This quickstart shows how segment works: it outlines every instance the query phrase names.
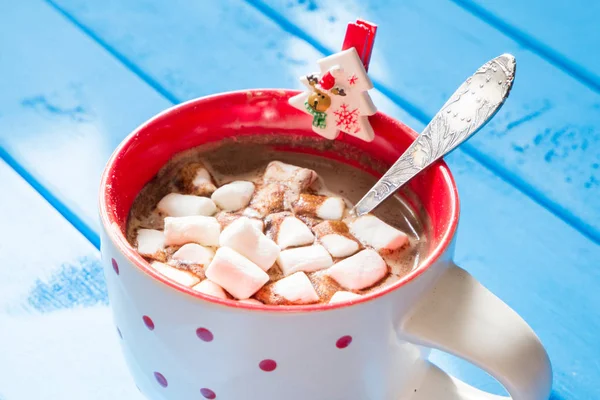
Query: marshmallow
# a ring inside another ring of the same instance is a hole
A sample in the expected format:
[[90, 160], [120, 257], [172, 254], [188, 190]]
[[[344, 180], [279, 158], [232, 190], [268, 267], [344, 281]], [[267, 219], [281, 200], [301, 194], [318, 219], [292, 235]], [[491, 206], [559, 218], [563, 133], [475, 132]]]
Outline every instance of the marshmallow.
[[181, 184], [182, 189], [187, 193], [189, 193], [200, 196], [210, 196], [216, 189], [210, 174], [201, 163], [194, 162], [186, 165], [180, 170]]
[[213, 183], [209, 172], [204, 168], [198, 168], [192, 182], [195, 186], [200, 186], [209, 183]]
[[211, 263], [206, 270], [206, 274], [207, 278], [219, 285], [237, 299], [247, 299], [262, 287], [269, 280], [269, 276], [257, 265], [232, 249], [227, 247], [221, 247], [217, 251]]
[[313, 228], [314, 231], [322, 245], [328, 250], [333, 257], [347, 257], [357, 252], [360, 247], [359, 243], [350, 235], [348, 226], [342, 221], [324, 221]]
[[262, 218], [262, 215], [257, 211], [251, 208], [246, 208], [242, 213], [242, 215], [247, 217], [250, 218], [254, 218], [258, 219]]
[[[216, 217], [221, 226], [221, 229], [225, 229], [229, 225], [236, 220], [240, 218], [239, 215], [227, 212], [221, 212], [216, 215]], [[258, 231], [263, 232], [264, 230], [264, 224], [261, 219], [257, 219], [253, 217], [249, 217], [249, 220]]]
[[243, 181], [235, 181], [224, 185], [215, 190], [211, 197], [212, 200], [216, 203], [218, 207], [226, 211], [236, 211], [246, 207], [249, 203], [255, 189], [253, 182]]
[[191, 287], [197, 284], [201, 280], [198, 277], [190, 272], [179, 269], [160, 262], [155, 261], [150, 264], [152, 268], [168, 278], [184, 286]]
[[285, 202], [286, 188], [284, 185], [277, 183], [271, 183], [265, 185], [259, 189], [250, 204], [251, 209], [255, 210], [259, 217], [264, 217], [270, 214], [283, 211], [285, 208]]
[[293, 211], [297, 214], [312, 216], [327, 220], [340, 220], [343, 216], [345, 208], [345, 203], [343, 199], [338, 197], [331, 197], [307, 194], [300, 194], [298, 200], [293, 203]]
[[284, 212], [284, 213], [271, 214], [267, 219], [267, 224], [271, 224], [270, 233], [271, 235], [282, 250], [287, 248], [311, 244], [314, 242], [314, 236], [308, 226], [300, 220], [289, 213]]
[[277, 161], [270, 162], [265, 171], [263, 178], [264, 183], [281, 182], [287, 185], [291, 189], [299, 193], [310, 186], [318, 177], [315, 171], [309, 169], [296, 166]]
[[408, 236], [403, 232], [387, 224], [378, 218], [372, 215], [365, 215], [355, 219], [354, 221], [350, 222], [350, 232], [365, 245], [371, 246], [377, 250], [394, 250], [402, 247], [408, 243]]
[[192, 289], [201, 293], [218, 298], [227, 299], [227, 295], [221, 286], [218, 285], [208, 279], [206, 279], [198, 284], [192, 287]]
[[346, 291], [338, 291], [333, 295], [329, 301], [329, 304], [342, 302], [347, 301], [354, 300], [361, 297], [361, 296], [355, 293]]
[[328, 197], [317, 209], [317, 217], [327, 220], [338, 220], [342, 219], [343, 213], [345, 209], [345, 204], [344, 199], [332, 197]]
[[214, 256], [214, 251], [211, 249], [200, 245], [195, 243], [189, 243], [184, 245], [180, 248], [172, 255], [172, 259], [182, 262], [182, 263], [197, 264], [205, 266], [209, 264]]
[[220, 246], [225, 246], [231, 248], [245, 257], [265, 271], [271, 268], [279, 254], [280, 250], [276, 243], [267, 237], [252, 224], [250, 219], [246, 217], [240, 217], [225, 228], [221, 234], [219, 240]]
[[342, 235], [338, 234], [330, 234], [324, 236], [319, 239], [321, 243], [333, 257], [347, 257], [357, 252], [359, 248], [359, 246], [357, 242]]
[[388, 268], [382, 257], [375, 251], [371, 249], [366, 249], [356, 254], [337, 263], [327, 270], [327, 274], [342, 286], [351, 290], [359, 290], [371, 286], [383, 278], [388, 273]]
[[311, 272], [330, 267], [334, 263], [330, 255], [324, 247], [320, 245], [313, 245], [310, 246], [295, 248], [282, 251], [279, 255], [277, 262], [281, 269], [284, 275], [288, 276], [298, 271]]
[[192, 242], [207, 246], [218, 246], [221, 228], [216, 218], [204, 216], [190, 216], [186, 217], [165, 217], [164, 222], [165, 245], [181, 245]]
[[177, 193], [170, 193], [162, 198], [157, 205], [158, 211], [169, 216], [180, 217], [198, 215], [211, 216], [217, 212], [217, 208], [214, 202], [210, 198], [191, 195], [185, 195]]
[[321, 222], [313, 228], [314, 232], [318, 237], [322, 237], [329, 234], [339, 234], [351, 238], [351, 235], [349, 233], [349, 229], [345, 222], [341, 221], [334, 221], [329, 220]]
[[137, 232], [137, 249], [138, 253], [144, 256], [153, 257], [157, 257], [159, 253], [163, 251], [165, 247], [165, 239], [164, 234], [162, 231], [151, 229], [139, 229]]
[[277, 281], [271, 287], [273, 294], [280, 296], [289, 302], [297, 304], [308, 304], [320, 301], [319, 297], [307, 276], [304, 272], [297, 272]]
[[262, 233], [263, 233], [264, 229], [264, 224], [262, 220], [258, 219], [250, 218], [252, 219], [249, 219], [250, 222], [256, 230]]
[[251, 304], [253, 304], [262, 305], [263, 303], [258, 300], [251, 298], [247, 299], [245, 299], [237, 301], [240, 303]]

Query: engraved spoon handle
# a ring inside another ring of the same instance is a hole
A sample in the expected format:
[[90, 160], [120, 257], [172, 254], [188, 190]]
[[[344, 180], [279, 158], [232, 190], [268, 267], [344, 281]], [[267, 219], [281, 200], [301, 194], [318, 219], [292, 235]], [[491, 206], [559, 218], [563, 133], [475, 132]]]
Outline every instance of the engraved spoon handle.
[[516, 67], [515, 58], [509, 54], [504, 54], [486, 63], [464, 82], [445, 104], [410, 146], [375, 185], [356, 205], [353, 210], [356, 215], [360, 216], [371, 211], [413, 177], [433, 163], [447, 154], [473, 135], [489, 121], [500, 108], [508, 96], [513, 83]]

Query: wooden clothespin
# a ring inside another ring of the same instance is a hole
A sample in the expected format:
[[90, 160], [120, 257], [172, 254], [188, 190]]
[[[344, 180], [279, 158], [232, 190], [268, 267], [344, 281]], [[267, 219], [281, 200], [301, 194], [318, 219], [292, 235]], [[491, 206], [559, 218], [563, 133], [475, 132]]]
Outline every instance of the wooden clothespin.
[[361, 19], [357, 19], [357, 21], [349, 23], [347, 29], [342, 48], [342, 50], [346, 50], [352, 47], [354, 47], [359, 55], [362, 62], [367, 72], [377, 29], [377, 25]]

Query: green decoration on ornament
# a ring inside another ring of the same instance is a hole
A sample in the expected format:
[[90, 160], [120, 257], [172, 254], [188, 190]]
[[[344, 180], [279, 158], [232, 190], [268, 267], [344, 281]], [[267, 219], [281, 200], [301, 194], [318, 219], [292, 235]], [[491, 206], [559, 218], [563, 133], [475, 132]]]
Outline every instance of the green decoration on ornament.
[[309, 105], [308, 101], [305, 101], [305, 106], [308, 112], [312, 115], [313, 115], [313, 120], [312, 125], [318, 128], [325, 129], [326, 127], [326, 119], [327, 115], [325, 112], [321, 112], [317, 111]]

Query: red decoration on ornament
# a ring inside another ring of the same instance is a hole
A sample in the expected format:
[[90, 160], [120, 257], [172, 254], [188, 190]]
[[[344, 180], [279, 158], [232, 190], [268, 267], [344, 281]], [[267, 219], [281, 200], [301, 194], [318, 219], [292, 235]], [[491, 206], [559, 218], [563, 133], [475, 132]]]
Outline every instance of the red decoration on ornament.
[[326, 90], [330, 90], [335, 84], [335, 79], [329, 70], [328, 72], [323, 75], [319, 83], [322, 89]]
[[361, 19], [357, 19], [357, 21], [353, 23], [349, 23], [347, 29], [345, 38], [342, 46], [342, 50], [346, 50], [353, 47], [355, 48], [367, 72], [377, 29], [377, 25]]
[[334, 111], [334, 115], [336, 116], [336, 126], [340, 127], [340, 130], [347, 132], [352, 132], [356, 133], [357, 129], [361, 129], [358, 125], [358, 119], [359, 115], [358, 113], [358, 109], [351, 110], [347, 104], [343, 103], [338, 110]]

